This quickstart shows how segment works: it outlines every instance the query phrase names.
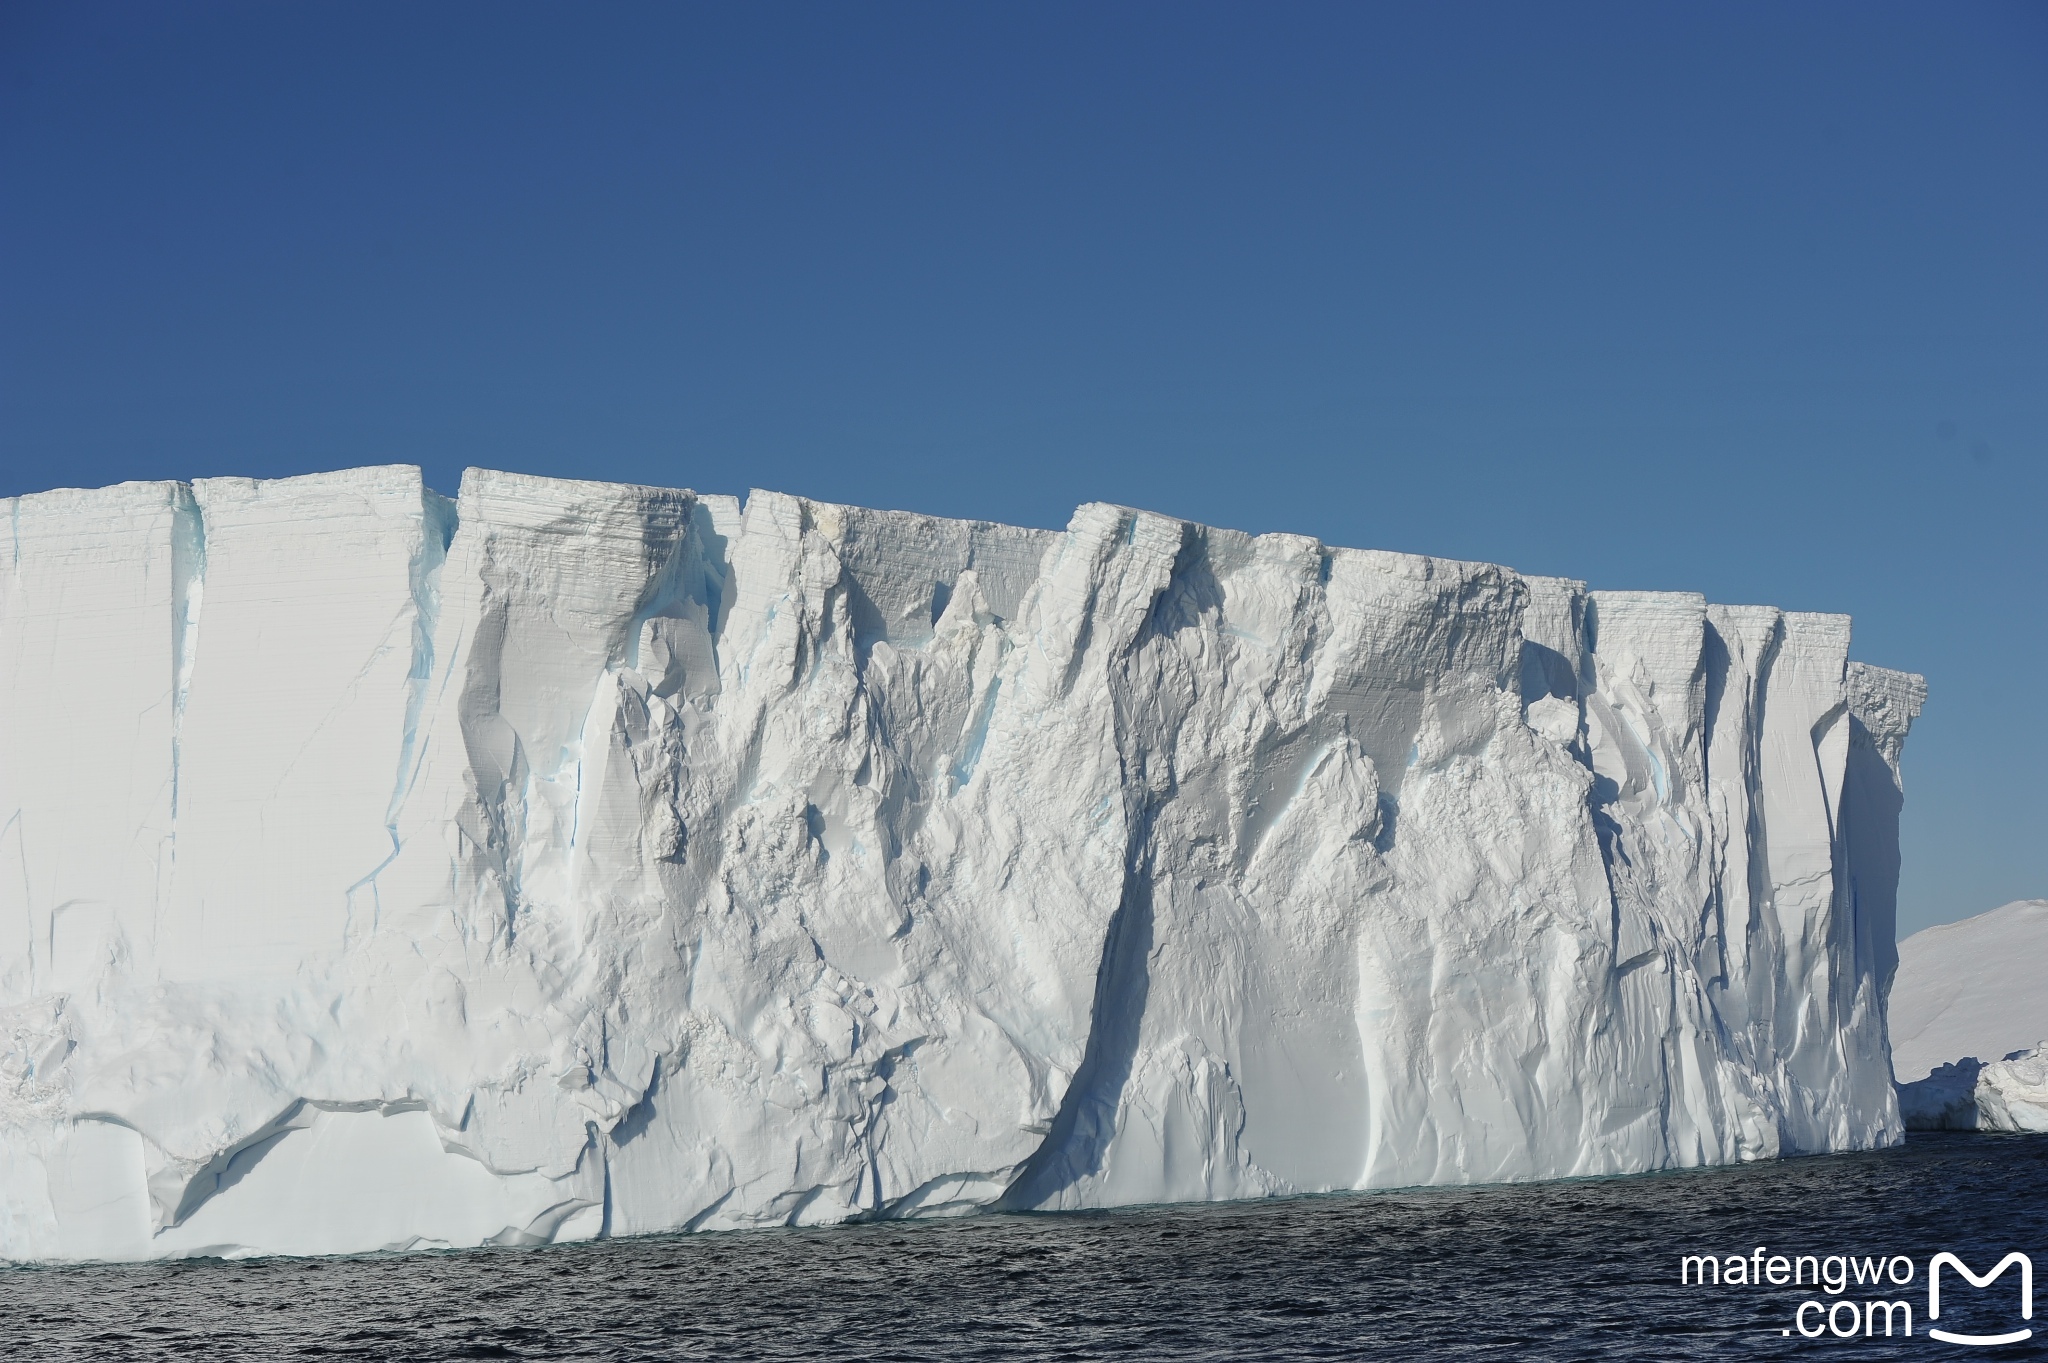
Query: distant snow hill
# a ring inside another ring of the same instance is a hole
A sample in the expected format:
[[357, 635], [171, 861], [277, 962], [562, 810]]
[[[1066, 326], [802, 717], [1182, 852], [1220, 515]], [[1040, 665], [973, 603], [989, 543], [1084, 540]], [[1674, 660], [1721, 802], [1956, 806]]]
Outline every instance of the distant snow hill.
[[1989, 1063], [2048, 1039], [2048, 898], [2017, 901], [1972, 918], [1923, 930], [1899, 943], [1899, 963], [1889, 1001], [1889, 1026], [1895, 1075], [1901, 1084], [1923, 1079], [1936, 1066], [1970, 1057]]

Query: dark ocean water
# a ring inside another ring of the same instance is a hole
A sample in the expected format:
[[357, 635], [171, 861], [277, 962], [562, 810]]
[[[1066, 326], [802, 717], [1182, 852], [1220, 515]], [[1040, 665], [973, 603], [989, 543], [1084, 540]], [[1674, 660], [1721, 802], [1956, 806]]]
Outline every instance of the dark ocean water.
[[[1502, 1187], [1343, 1195], [1242, 1204], [654, 1238], [546, 1248], [367, 1257], [0, 1270], [0, 1356], [8, 1360], [343, 1359], [1174, 1359], [1828, 1357], [2048, 1358], [2048, 1290], [2033, 1322], [2020, 1321], [2015, 1272], [1980, 1292], [1945, 1276], [1942, 1328], [1981, 1333], [2044, 1326], [2027, 1344], [1970, 1349], [1927, 1339], [1925, 1265], [1937, 1251], [1954, 1251], [1980, 1273], [2015, 1248], [2048, 1273], [2048, 1138], [1928, 1134], [1895, 1151], [1684, 1173]], [[1818, 1338], [1787, 1335], [1801, 1301], [1865, 1301], [1874, 1292], [1852, 1285], [1839, 1298], [1812, 1287], [1680, 1286], [1681, 1254], [1749, 1255], [1759, 1245], [1790, 1255], [1910, 1256], [1916, 1276], [1879, 1294], [1914, 1306], [1914, 1337]]]

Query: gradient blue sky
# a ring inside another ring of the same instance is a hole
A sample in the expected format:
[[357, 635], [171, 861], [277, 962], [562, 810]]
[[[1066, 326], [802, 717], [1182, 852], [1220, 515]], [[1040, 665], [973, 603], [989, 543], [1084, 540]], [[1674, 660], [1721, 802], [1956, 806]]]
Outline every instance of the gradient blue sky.
[[1933, 699], [1909, 747], [1901, 933], [2048, 890], [2048, 610], [2048, 6], [2031, 5], [1009, 5], [29, 4], [0, 1], [0, 494], [134, 478], [286, 474], [372, 462], [416, 462], [451, 493], [465, 464], [737, 492], [754, 485], [870, 505], [1060, 526], [1078, 501], [1114, 500], [1219, 524], [1491, 561], [1616, 587], [1704, 590], [1712, 599], [1854, 613], [1858, 658], [1927, 673]]

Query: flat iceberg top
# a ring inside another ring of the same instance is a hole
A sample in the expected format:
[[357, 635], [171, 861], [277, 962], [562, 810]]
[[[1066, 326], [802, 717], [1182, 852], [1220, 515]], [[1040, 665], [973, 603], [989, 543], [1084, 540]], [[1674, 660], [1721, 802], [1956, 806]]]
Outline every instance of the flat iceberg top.
[[1974, 917], [1925, 929], [1899, 943], [1899, 964], [1890, 999], [1893, 1058], [1899, 1083], [1921, 1079], [1937, 1066], [1971, 1057], [1988, 1064], [2048, 1039], [2048, 899], [2019, 900]]
[[850, 507], [765, 490], [736, 498], [470, 469], [452, 500], [401, 465], [274, 480], [204, 479], [12, 498], [0, 562], [0, 1258], [65, 1260], [376, 1250], [1613, 1173], [1877, 1146], [1899, 1139], [1883, 994], [1892, 972], [1901, 745], [1925, 695], [1919, 678], [1851, 663], [1847, 617], [1716, 605], [1693, 593], [1611, 592], [1491, 565], [1236, 532], [1094, 502], [1053, 531]]

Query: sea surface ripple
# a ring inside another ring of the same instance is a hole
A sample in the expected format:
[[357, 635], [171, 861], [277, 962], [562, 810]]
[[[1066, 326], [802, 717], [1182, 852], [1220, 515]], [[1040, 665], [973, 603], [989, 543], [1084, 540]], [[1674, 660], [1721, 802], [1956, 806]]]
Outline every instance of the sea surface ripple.
[[[656, 1237], [553, 1247], [337, 1258], [0, 1269], [0, 1355], [11, 1360], [321, 1359], [924, 1360], [1782, 1357], [1901, 1358], [1933, 1350], [1979, 1358], [2048, 1356], [2043, 1334], [2025, 1345], [1960, 1351], [1926, 1340], [1924, 1276], [1884, 1294], [1914, 1304], [1915, 1338], [1804, 1339], [1786, 1332], [1802, 1299], [1838, 1300], [1810, 1287], [1680, 1286], [1681, 1254], [1906, 1254], [1918, 1263], [1949, 1249], [1981, 1271], [2015, 1248], [2048, 1272], [2048, 1137], [1917, 1135], [1899, 1150], [1677, 1173], [1524, 1185], [1334, 1195], [1248, 1203]], [[1944, 1327], [2018, 1314], [2012, 1274], [1981, 1294], [1945, 1281]]]

